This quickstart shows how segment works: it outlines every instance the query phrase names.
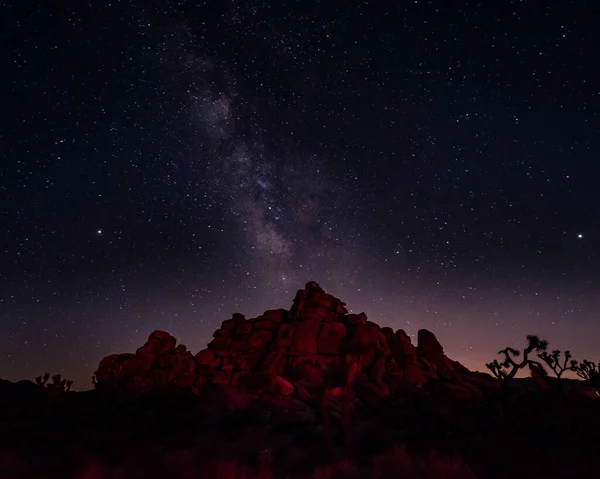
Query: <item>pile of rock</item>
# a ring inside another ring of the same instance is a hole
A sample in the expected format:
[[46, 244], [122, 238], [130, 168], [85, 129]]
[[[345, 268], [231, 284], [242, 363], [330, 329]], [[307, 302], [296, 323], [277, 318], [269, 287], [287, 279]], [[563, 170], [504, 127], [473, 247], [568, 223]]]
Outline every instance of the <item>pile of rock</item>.
[[183, 344], [176, 346], [176, 338], [163, 331], [154, 331], [149, 337], [147, 342], [133, 354], [114, 354], [107, 357], [102, 360], [94, 376], [94, 381], [97, 389], [108, 393], [122, 395], [141, 394], [153, 391], [167, 391], [193, 386], [197, 373], [197, 365], [194, 357]]
[[147, 343], [134, 354], [112, 355], [102, 360], [96, 374], [97, 386], [102, 389], [142, 393], [157, 389], [190, 388], [198, 393], [207, 384], [230, 385], [272, 393], [296, 396], [302, 399], [362, 391], [371, 396], [386, 397], [398, 390], [419, 389], [431, 381], [453, 385], [446, 388], [453, 396], [460, 397], [481, 395], [480, 390], [468, 382], [470, 371], [457, 362], [449, 360], [433, 333], [420, 329], [416, 348], [404, 331], [379, 326], [368, 320], [365, 313], [350, 314], [342, 301], [327, 293], [313, 281], [297, 292], [291, 310], [268, 310], [256, 318], [247, 319], [239, 312], [223, 322], [206, 348], [194, 356], [181, 345], [177, 346], [173, 337], [159, 330], [151, 334]]

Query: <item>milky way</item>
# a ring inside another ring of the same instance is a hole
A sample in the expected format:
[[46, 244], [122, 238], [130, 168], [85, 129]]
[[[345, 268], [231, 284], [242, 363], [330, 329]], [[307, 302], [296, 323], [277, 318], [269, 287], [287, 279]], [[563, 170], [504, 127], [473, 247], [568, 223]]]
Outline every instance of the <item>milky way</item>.
[[477, 370], [506, 344], [519, 345], [526, 334], [540, 334], [554, 347], [571, 349], [577, 358], [598, 359], [598, 233], [599, 76], [596, 57], [598, 7], [551, 2], [537, 10], [526, 2], [450, 9], [441, 1], [391, 5], [253, 2], [145, 2], [57, 2], [46, 5], [5, 5], [3, 51], [12, 59], [3, 79], [2, 150], [6, 167], [1, 170], [0, 319], [2, 323], [0, 377], [19, 379], [59, 371], [85, 388], [97, 363], [107, 354], [135, 350], [154, 329], [166, 329], [195, 351], [205, 346], [217, 325], [237, 310], [251, 317], [273, 307], [289, 307], [296, 290], [310, 279], [380, 324], [404, 329], [414, 337], [420, 327], [433, 330], [450, 356]]

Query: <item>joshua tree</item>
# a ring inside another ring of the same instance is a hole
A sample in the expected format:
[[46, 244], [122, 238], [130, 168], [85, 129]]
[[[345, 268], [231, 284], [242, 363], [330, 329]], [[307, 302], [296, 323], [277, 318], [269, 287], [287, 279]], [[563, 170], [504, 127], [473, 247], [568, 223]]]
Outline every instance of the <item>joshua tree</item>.
[[522, 361], [517, 362], [513, 359], [520, 356], [520, 351], [510, 347], [501, 350], [497, 353], [504, 355], [504, 361], [500, 362], [497, 359], [485, 365], [500, 382], [502, 390], [510, 379], [514, 378], [519, 370], [532, 365], [537, 365], [541, 367], [540, 363], [529, 358], [529, 355], [534, 351], [540, 353], [546, 350], [548, 342], [544, 340], [540, 340], [539, 337], [532, 335], [527, 335], [528, 345], [523, 351]]
[[491, 362], [486, 364], [486, 366], [499, 381], [502, 389], [504, 389], [508, 374], [507, 366], [504, 362], [500, 363], [496, 358]]
[[43, 376], [39, 376], [35, 378], [36, 384], [41, 387], [45, 387], [50, 377], [50, 375], [49, 373], [45, 373]]
[[570, 351], [566, 350], [562, 359], [561, 358], [561, 350], [553, 350], [551, 354], [544, 350], [538, 354], [538, 357], [547, 364], [549, 368], [553, 371], [557, 378], [558, 389], [561, 390], [562, 385], [561, 380], [562, 376], [565, 371], [576, 371], [577, 365], [577, 361], [571, 359], [572, 357]]
[[541, 364], [537, 363], [529, 363], [530, 375], [532, 380], [535, 386], [541, 387], [543, 388], [545, 383], [548, 376], [547, 372]]
[[600, 367], [595, 363], [588, 360], [584, 360], [578, 364], [576, 363], [573, 370], [575, 371], [578, 376], [585, 380], [587, 380], [594, 384], [594, 386], [599, 387], [600, 385]]
[[52, 375], [52, 382], [48, 383], [50, 377], [50, 373], [46, 373], [42, 376], [38, 376], [36, 379], [36, 384], [42, 388], [48, 394], [56, 396], [70, 391], [73, 381], [69, 380], [63, 379], [60, 374]]

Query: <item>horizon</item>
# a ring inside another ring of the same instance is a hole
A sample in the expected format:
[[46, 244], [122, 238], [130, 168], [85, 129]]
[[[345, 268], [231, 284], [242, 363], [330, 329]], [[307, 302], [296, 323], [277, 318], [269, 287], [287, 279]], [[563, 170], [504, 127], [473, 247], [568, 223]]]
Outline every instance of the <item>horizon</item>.
[[[482, 355], [477, 359], [461, 350], [456, 354], [445, 347], [444, 342], [443, 330], [429, 330], [434, 333], [444, 348], [445, 353], [451, 359], [459, 362], [472, 371], [492, 374], [485, 364], [495, 359], [502, 359], [496, 354], [485, 354], [482, 350]], [[88, 375], [75, 379], [66, 375], [64, 371], [59, 371], [63, 378], [74, 381], [72, 391], [83, 391], [91, 389], [92, 385], [91, 379], [101, 359], [111, 354], [134, 353], [136, 349], [144, 344], [150, 334], [157, 329], [172, 333], [168, 330], [159, 327], [146, 332], [139, 331], [141, 340], [136, 343], [131, 342], [131, 349], [115, 351], [100, 355], [98, 361]], [[176, 337], [178, 344], [183, 344], [194, 354], [206, 348], [207, 344], [213, 339], [212, 332], [206, 337], [198, 339], [194, 344], [201, 344], [198, 348], [191, 347], [183, 337]], [[283, 306], [276, 306], [268, 307], [250, 315], [240, 311], [234, 311], [227, 317], [220, 318], [214, 322], [216, 330], [221, 321], [228, 319], [235, 313], [241, 313], [247, 318], [254, 318], [260, 316], [265, 310], [282, 308], [289, 311], [293, 299], [293, 295], [287, 307]], [[498, 345], [496, 351], [508, 346], [521, 350], [526, 343], [526, 334], [509, 343]], [[405, 328], [401, 327], [393, 327], [394, 331], [404, 329], [410, 337], [413, 344], [417, 346], [417, 330], [426, 328]], [[31, 377], [4, 377], [0, 378], [16, 382], [22, 380], [33, 380], [47, 372], [55, 374], [49, 371], [43, 371]], [[565, 371], [564, 379], [582, 380], [574, 371]], [[368, 312], [358, 308], [354, 309], [348, 308], [349, 314], [365, 312], [369, 321], [373, 321]], [[525, 368], [517, 373], [516, 378], [526, 378], [530, 375], [529, 370]], [[571, 351], [574, 359], [581, 360], [586, 359], [595, 361], [594, 357], [578, 357], [575, 351]], [[562, 351], [569, 348], [563, 348], [550, 342], [549, 351], [558, 348]], [[385, 323], [377, 323], [381, 328], [392, 325]], [[548, 371], [552, 379], [552, 372]], [[535, 334], [534, 331], [528, 334]], [[338, 298], [343, 301], [343, 298]]]

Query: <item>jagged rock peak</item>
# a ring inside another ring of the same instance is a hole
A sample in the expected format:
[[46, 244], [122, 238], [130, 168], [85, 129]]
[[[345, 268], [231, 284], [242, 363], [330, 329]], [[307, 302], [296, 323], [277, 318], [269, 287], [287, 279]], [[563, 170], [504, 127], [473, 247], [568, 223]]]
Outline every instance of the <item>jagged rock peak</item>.
[[310, 281], [306, 283], [305, 288], [307, 291], [312, 292], [324, 292], [324, 290], [320, 287], [318, 283], [314, 281]]
[[322, 321], [333, 321], [337, 319], [339, 315], [343, 315], [348, 313], [344, 303], [339, 299], [327, 293], [314, 281], [310, 281], [306, 283], [305, 288], [297, 291], [294, 301], [289, 314], [289, 320], [294, 321], [298, 320], [315, 319]]
[[299, 398], [318, 397], [324, 390], [356, 387], [364, 393], [384, 397], [402, 388], [421, 388], [429, 381], [464, 374], [469, 371], [445, 356], [443, 349], [434, 334], [426, 330], [419, 331], [416, 348], [404, 331], [380, 326], [368, 320], [366, 313], [350, 314], [341, 300], [325, 292], [316, 281], [310, 281], [296, 293], [291, 309], [271, 309], [255, 318], [247, 318], [239, 312], [224, 320], [205, 349], [193, 355], [182, 345], [177, 345], [174, 337], [161, 330], [150, 334], [147, 342], [133, 354], [112, 355], [102, 360], [96, 374], [97, 387], [112, 390], [139, 392], [188, 388], [198, 391], [207, 383], [237, 386], [280, 394], [293, 394]]

